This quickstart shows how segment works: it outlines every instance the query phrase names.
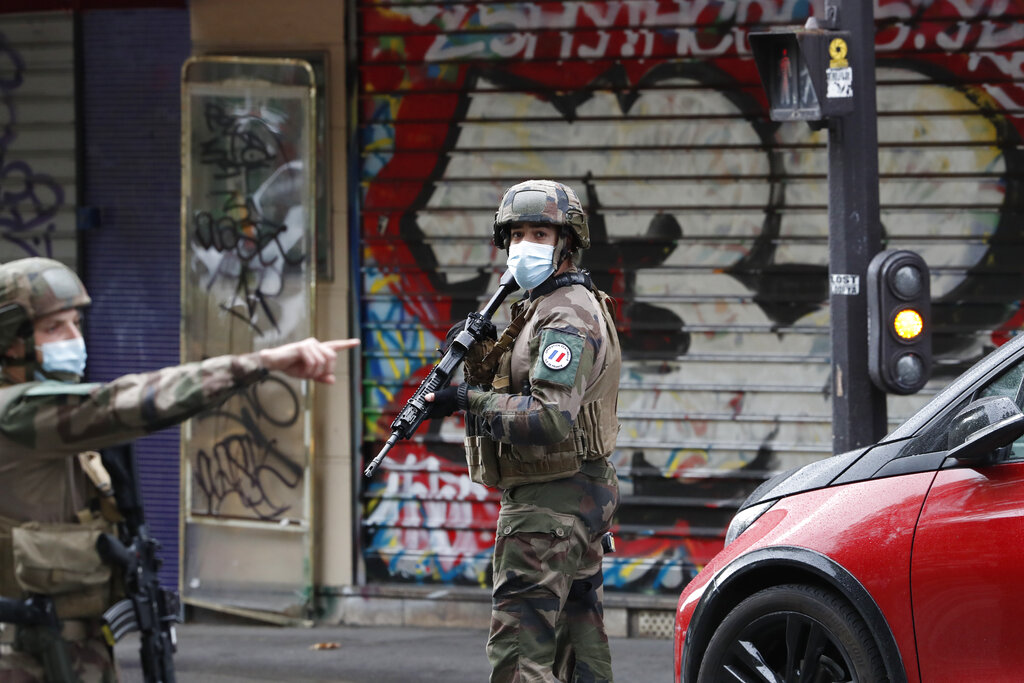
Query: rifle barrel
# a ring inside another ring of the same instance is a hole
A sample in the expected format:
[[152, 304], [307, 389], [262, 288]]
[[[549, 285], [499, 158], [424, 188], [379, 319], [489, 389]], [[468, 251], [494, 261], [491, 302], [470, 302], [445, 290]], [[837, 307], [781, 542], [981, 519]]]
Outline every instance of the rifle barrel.
[[397, 442], [399, 435], [397, 432], [393, 432], [391, 436], [377, 455], [369, 464], [364, 471], [364, 476], [370, 477], [382, 461], [388, 452]]

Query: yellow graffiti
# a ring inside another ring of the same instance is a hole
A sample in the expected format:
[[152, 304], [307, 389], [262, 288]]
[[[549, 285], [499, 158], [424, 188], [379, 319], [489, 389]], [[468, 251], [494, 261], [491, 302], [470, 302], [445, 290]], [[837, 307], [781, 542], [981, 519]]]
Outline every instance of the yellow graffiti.
[[[377, 294], [386, 288], [391, 286], [400, 284], [400, 277], [397, 273], [388, 275], [383, 275], [378, 279], [372, 283], [369, 289], [371, 294]], [[387, 359], [395, 378], [396, 377], [402, 376], [394, 357], [389, 356]], [[376, 331], [377, 341], [382, 349], [389, 348], [381, 330]], [[411, 367], [407, 358], [405, 361], [405, 375], [411, 374]], [[400, 335], [396, 335], [399, 341], [397, 349], [402, 350], [403, 346], [401, 342]], [[389, 397], [389, 401], [393, 397]]]
[[400, 284], [400, 278], [398, 274], [392, 274], [388, 275], [382, 275], [370, 285], [370, 294], [378, 294], [386, 287]]
[[696, 458], [706, 465], [709, 458], [707, 451], [700, 449], [680, 449], [672, 452], [668, 460], [663, 476], [671, 478], [677, 472], [683, 469], [687, 469], [693, 466], [692, 459]]
[[623, 579], [628, 580], [633, 573], [639, 569], [642, 569], [647, 563], [647, 558], [637, 558], [623, 565], [619, 573]]
[[[391, 368], [394, 377], [398, 377], [401, 376], [396, 362], [393, 356], [387, 356], [387, 361]], [[382, 331], [379, 330], [374, 333], [381, 348], [387, 348], [387, 342]], [[407, 375], [408, 373], [408, 361], [406, 361], [407, 369]]]

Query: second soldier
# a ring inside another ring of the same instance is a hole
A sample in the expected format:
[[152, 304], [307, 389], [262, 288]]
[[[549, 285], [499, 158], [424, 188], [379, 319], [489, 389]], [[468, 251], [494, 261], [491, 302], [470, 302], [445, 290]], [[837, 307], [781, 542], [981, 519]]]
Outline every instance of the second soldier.
[[491, 683], [510, 681], [612, 681], [611, 657], [603, 621], [602, 540], [620, 503], [616, 473], [608, 458], [615, 446], [618, 429], [616, 413], [621, 359], [611, 299], [594, 287], [587, 273], [578, 268], [582, 251], [590, 246], [587, 220], [575, 191], [552, 180], [530, 180], [506, 190], [493, 223], [494, 244], [508, 252], [507, 265], [528, 296], [512, 305], [512, 321], [495, 345], [465, 367], [469, 382], [428, 395], [434, 417], [467, 410], [467, 458], [472, 480], [502, 489], [502, 503], [497, 526], [493, 565], [492, 617], [487, 652], [492, 668]]

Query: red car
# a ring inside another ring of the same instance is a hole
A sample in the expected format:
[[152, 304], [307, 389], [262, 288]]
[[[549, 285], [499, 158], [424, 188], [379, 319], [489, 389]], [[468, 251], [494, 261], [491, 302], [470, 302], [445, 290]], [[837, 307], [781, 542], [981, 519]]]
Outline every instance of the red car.
[[996, 350], [952, 383], [910, 419], [876, 444], [777, 475], [752, 492], [731, 522], [723, 550], [687, 585], [679, 600], [676, 617], [674, 669], [676, 682], [736, 682], [1024, 681], [1024, 417], [1024, 338], [1022, 334]]

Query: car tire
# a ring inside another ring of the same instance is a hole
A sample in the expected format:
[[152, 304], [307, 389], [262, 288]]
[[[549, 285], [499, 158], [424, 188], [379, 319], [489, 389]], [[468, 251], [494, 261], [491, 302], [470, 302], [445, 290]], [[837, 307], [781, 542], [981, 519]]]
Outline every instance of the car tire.
[[866, 623], [847, 601], [832, 591], [814, 586], [794, 584], [767, 588], [744, 600], [728, 613], [712, 636], [700, 667], [698, 683], [722, 683], [728, 681], [779, 681], [807, 683], [872, 683], [888, 680], [882, 657]]

